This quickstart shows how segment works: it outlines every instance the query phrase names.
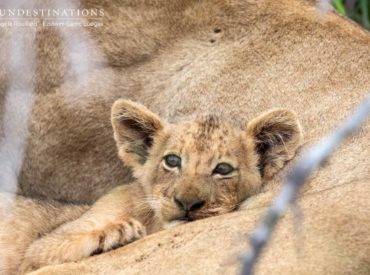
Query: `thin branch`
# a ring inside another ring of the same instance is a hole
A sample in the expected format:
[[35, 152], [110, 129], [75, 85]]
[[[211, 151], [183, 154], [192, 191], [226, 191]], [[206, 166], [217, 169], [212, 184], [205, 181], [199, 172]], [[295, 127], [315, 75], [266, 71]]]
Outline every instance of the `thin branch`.
[[296, 200], [299, 190], [312, 172], [322, 166], [343, 140], [358, 130], [370, 115], [370, 94], [356, 111], [335, 131], [320, 142], [304, 153], [291, 172], [284, 181], [283, 187], [271, 205], [262, 221], [251, 235], [250, 240], [251, 249], [247, 255], [243, 258], [242, 275], [248, 275], [252, 274], [254, 266], [265, 245], [268, 241], [277, 222], [288, 206]]

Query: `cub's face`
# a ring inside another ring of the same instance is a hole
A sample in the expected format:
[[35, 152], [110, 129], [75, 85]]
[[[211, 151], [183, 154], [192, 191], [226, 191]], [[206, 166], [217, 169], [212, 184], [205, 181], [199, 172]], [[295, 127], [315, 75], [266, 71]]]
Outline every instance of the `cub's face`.
[[157, 148], [153, 148], [153, 152], [149, 157], [145, 166], [148, 172], [145, 182], [151, 187], [150, 192], [155, 200], [164, 220], [169, 221], [180, 219], [189, 221], [236, 210], [241, 201], [256, 192], [260, 185], [261, 179], [257, 165], [257, 157], [254, 153], [252, 146], [248, 142], [243, 131], [233, 127], [228, 123], [213, 117], [207, 117], [197, 121], [168, 126], [164, 139], [156, 143]]
[[244, 127], [238, 127], [229, 122], [213, 116], [204, 117], [198, 120], [176, 124], [168, 124], [143, 106], [130, 101], [117, 100], [112, 108], [112, 123], [120, 157], [125, 163], [133, 168], [134, 174], [143, 186], [146, 193], [145, 199], [165, 222], [177, 221], [191, 221], [236, 210], [241, 202], [258, 191], [264, 180], [270, 179], [278, 170], [282, 168], [285, 162], [293, 157], [301, 139], [301, 132], [299, 124], [294, 113], [281, 109], [268, 112], [252, 120]]

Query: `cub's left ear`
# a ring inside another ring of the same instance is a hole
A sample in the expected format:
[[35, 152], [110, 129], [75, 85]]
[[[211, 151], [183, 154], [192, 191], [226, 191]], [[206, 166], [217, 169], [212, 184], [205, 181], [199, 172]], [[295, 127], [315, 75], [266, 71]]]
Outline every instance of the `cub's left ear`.
[[246, 129], [247, 136], [253, 140], [255, 152], [258, 154], [259, 160], [259, 166], [261, 173], [263, 179], [270, 179], [284, 166], [285, 162], [293, 158], [297, 150], [301, 143], [302, 137], [302, 132], [300, 124], [295, 113], [285, 109], [274, 109], [259, 116], [248, 123]]

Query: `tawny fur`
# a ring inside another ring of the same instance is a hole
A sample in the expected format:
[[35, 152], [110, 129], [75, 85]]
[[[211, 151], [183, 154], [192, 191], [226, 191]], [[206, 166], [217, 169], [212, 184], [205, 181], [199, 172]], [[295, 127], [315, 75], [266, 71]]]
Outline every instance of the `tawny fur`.
[[[34, 101], [23, 165], [19, 178], [19, 193], [29, 196], [77, 202], [92, 203], [115, 186], [131, 181], [129, 168], [123, 170], [115, 151], [109, 123], [109, 108], [117, 98], [127, 98], [143, 104], [166, 119], [175, 122], [212, 113], [241, 122], [255, 117], [262, 111], [277, 107], [297, 110], [304, 129], [310, 129], [306, 140], [310, 142], [326, 133], [343, 118], [361, 99], [361, 95], [368, 88], [367, 71], [370, 57], [366, 54], [368, 47], [368, 34], [348, 23], [340, 23], [332, 16], [321, 20], [306, 1], [212, 1], [190, 1], [186, 0], [125, 3], [117, 0], [106, 2], [86, 0], [81, 2], [81, 7], [106, 9], [102, 28], [83, 28], [82, 33], [70, 32], [70, 40], [76, 36], [87, 41], [93, 41], [84, 52], [88, 53], [89, 69], [81, 79], [72, 74], [72, 61], [69, 56], [74, 54], [62, 39], [57, 28], [40, 28], [37, 33], [35, 45], [24, 45], [25, 49], [36, 50], [37, 58], [34, 92]], [[10, 29], [0, 28], [0, 75], [0, 98], [4, 101], [10, 82], [10, 71], [8, 67], [10, 51]], [[365, 69], [349, 71], [346, 61], [356, 60], [356, 67]], [[49, 2], [39, 1], [43, 8], [48, 8]], [[21, 108], [12, 110], [15, 117]], [[4, 111], [4, 104], [0, 104], [0, 113]], [[340, 51], [342, 64], [337, 60]], [[314, 127], [319, 120], [321, 127]], [[338, 105], [342, 111], [337, 114]]]
[[[11, 274], [16, 272], [20, 274], [35, 270], [47, 265], [76, 261], [120, 247], [167, 227], [172, 224], [184, 223], [184, 219], [195, 220], [227, 213], [238, 209], [241, 203], [259, 191], [265, 181], [282, 168], [284, 163], [292, 158], [301, 143], [301, 130], [295, 114], [290, 111], [278, 109], [262, 114], [242, 128], [212, 116], [205, 117], [200, 120], [171, 124], [163, 120], [140, 104], [125, 100], [117, 100], [112, 108], [112, 123], [119, 156], [126, 165], [130, 165], [137, 180], [128, 185], [117, 187], [101, 198], [89, 209], [85, 206], [64, 205], [45, 203], [41, 208], [42, 203], [36, 200], [33, 207], [31, 198], [15, 197], [15, 206], [8, 200], [10, 210], [14, 209], [9, 219], [4, 218], [5, 231], [1, 230], [0, 245], [4, 262], [1, 267], [4, 272]], [[173, 170], [166, 165], [164, 159], [167, 154], [175, 154], [183, 160], [180, 168]], [[195, 210], [180, 208], [175, 200], [188, 201], [203, 201], [202, 206]], [[213, 172], [219, 163], [227, 163], [235, 169], [225, 175]], [[14, 236], [14, 226], [22, 237], [19, 241]], [[77, 209], [69, 218], [65, 209]], [[54, 220], [53, 216], [61, 214], [65, 221]], [[27, 200], [28, 204], [25, 208], [22, 203]], [[267, 144], [262, 150], [260, 144]]]
[[[312, 144], [339, 124], [364, 97], [370, 86], [370, 40], [368, 32], [332, 12], [322, 18], [313, 5], [314, 1], [294, 0], [272, 1], [140, 1], [133, 3], [119, 1], [99, 2], [86, 0], [81, 3], [82, 7], [105, 8], [104, 28], [85, 29], [98, 48], [87, 50], [94, 66], [85, 76], [83, 84], [69, 73], [71, 62], [65, 54], [65, 46], [55, 29], [44, 29], [37, 33], [37, 52], [38, 62], [35, 91], [36, 95], [31, 122], [28, 144], [20, 177], [20, 191], [23, 195], [91, 203], [117, 185], [131, 180], [129, 170], [124, 171], [116, 153], [109, 122], [109, 109], [115, 98], [124, 97], [141, 102], [167, 120], [175, 122], [209, 113], [220, 114], [233, 120], [249, 120], [264, 110], [280, 107], [296, 111], [305, 131], [305, 142]], [[262, 274], [272, 273], [277, 274], [369, 274], [369, 177], [369, 123], [351, 139], [344, 144], [321, 172], [317, 173], [307, 184], [300, 201], [304, 214], [303, 237], [290, 231], [291, 219], [285, 220], [266, 257], [261, 259], [258, 271]], [[243, 212], [184, 226], [106, 255], [78, 264], [63, 265], [55, 268], [47, 268], [38, 274], [67, 273], [133, 273], [157, 271], [168, 274], [175, 271], [185, 274], [198, 274], [205, 270], [210, 272], [234, 274], [240, 262], [231, 262], [244, 248], [245, 236], [253, 227], [260, 214], [259, 209], [269, 203], [281, 181], [280, 174], [264, 187], [266, 192], [247, 200], [248, 209]], [[0, 111], [2, 114], [10, 76], [7, 64], [9, 53], [9, 31], [0, 28], [0, 59], [2, 66], [0, 72]], [[297, 247], [303, 248], [302, 258], [297, 258]], [[16, 116], [19, 111], [16, 107], [12, 112]]]

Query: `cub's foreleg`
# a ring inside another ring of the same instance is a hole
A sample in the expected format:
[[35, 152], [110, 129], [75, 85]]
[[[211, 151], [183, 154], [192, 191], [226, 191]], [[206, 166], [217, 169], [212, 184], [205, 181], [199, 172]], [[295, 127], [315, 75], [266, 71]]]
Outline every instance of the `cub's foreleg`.
[[65, 223], [74, 220], [79, 217], [91, 207], [84, 205], [67, 205], [56, 202], [37, 200], [38, 199], [27, 198], [6, 193], [0, 193], [0, 274], [16, 274], [25, 252], [28, 246], [36, 239], [45, 234], [52, 231], [56, 228]]
[[34, 270], [46, 265], [58, 264], [66, 262], [75, 261], [103, 252], [108, 251], [136, 240], [146, 235], [146, 228], [140, 221], [136, 219], [134, 211], [135, 203], [133, 198], [138, 197], [137, 190], [133, 185], [118, 187], [100, 199], [83, 215], [79, 218], [73, 221], [63, 225], [44, 237], [39, 239], [32, 243], [25, 253], [25, 257], [20, 269], [21, 274]]

